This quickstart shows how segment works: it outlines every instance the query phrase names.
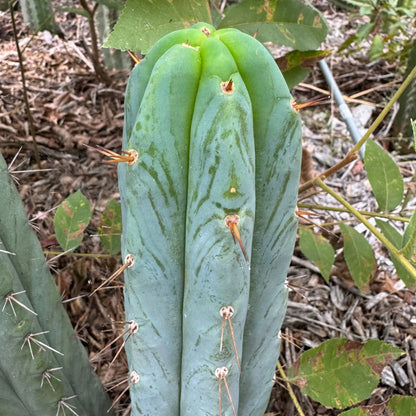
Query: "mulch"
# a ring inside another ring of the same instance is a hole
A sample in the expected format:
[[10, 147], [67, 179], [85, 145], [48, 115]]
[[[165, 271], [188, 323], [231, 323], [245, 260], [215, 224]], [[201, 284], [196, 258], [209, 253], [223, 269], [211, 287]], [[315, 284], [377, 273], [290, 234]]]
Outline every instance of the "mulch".
[[[111, 366], [111, 360], [122, 345], [121, 337], [112, 347], [100, 352], [123, 331], [122, 282], [88, 296], [102, 281], [113, 273], [121, 264], [119, 256], [106, 255], [97, 236], [101, 215], [110, 199], [118, 197], [116, 168], [102, 164], [102, 156], [92, 148], [100, 146], [116, 151], [120, 151], [123, 122], [123, 100], [128, 71], [112, 71], [108, 73], [110, 82], [106, 84], [97, 80], [90, 57], [88, 27], [85, 18], [69, 13], [58, 15], [62, 36], [51, 36], [46, 33], [34, 35], [23, 25], [20, 13], [16, 12], [19, 43], [23, 51], [27, 91], [37, 146], [44, 172], [38, 171], [31, 131], [31, 124], [26, 112], [19, 64], [9, 13], [1, 12], [0, 18], [0, 149], [8, 164], [14, 160], [12, 171], [29, 217], [34, 225], [52, 271], [78, 337], [86, 347], [92, 363], [107, 390], [127, 377], [127, 363], [123, 350]], [[339, 246], [337, 250], [337, 260], [328, 284], [296, 247], [287, 281], [291, 289], [287, 315], [283, 326], [281, 362], [284, 368], [294, 363], [301, 352], [334, 337], [343, 337], [357, 341], [377, 338], [404, 349], [407, 354], [385, 369], [381, 382], [365, 404], [376, 414], [381, 414], [380, 406], [394, 394], [414, 395], [416, 387], [416, 298], [398, 279], [385, 250], [372, 239], [379, 267], [374, 272], [369, 292], [363, 294], [353, 285]], [[337, 109], [331, 100], [303, 111], [305, 154], [311, 160], [306, 176], [324, 170], [340, 160], [352, 146]], [[374, 105], [374, 112], [368, 122], [372, 120], [394, 90], [398, 76], [393, 65], [382, 61], [370, 65], [363, 59], [336, 56], [328, 59], [342, 91], [348, 96], [370, 88], [370, 93], [358, 98]], [[72, 255], [58, 256], [60, 250], [53, 232], [53, 215], [56, 208], [65, 198], [80, 189], [93, 205], [93, 215], [80, 248]], [[376, 209], [360, 160], [351, 167], [329, 179], [329, 183], [363, 209]], [[267, 411], [273, 414], [289, 416], [297, 413], [282, 381], [277, 379]], [[310, 88], [328, 89], [317, 67], [305, 82], [292, 92], [299, 103], [324, 95]], [[333, 28], [327, 47], [334, 47], [351, 27], [345, 24], [345, 15], [337, 9], [324, 7]], [[336, 415], [341, 413], [318, 404], [294, 387], [296, 395], [306, 415]], [[408, 157], [398, 158], [408, 185], [415, 170], [414, 160]], [[321, 214], [310, 219], [318, 223], [334, 223], [347, 218], [341, 213]], [[126, 393], [116, 407], [119, 416], [129, 413], [129, 399]], [[334, 205], [334, 201], [321, 193], [307, 200], [316, 203]], [[326, 231], [336, 246], [339, 235], [335, 226], [328, 225]], [[385, 138], [389, 132], [388, 119], [380, 130]], [[112, 398], [116, 398], [124, 386], [109, 391]], [[384, 88], [372, 90], [377, 85], [392, 82]]]

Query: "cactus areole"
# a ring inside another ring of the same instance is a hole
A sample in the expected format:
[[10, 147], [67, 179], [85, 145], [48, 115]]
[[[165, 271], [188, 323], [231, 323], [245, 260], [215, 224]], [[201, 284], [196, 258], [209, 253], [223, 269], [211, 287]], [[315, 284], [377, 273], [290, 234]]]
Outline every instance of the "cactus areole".
[[254, 38], [235, 29], [216, 30], [208, 24], [200, 23], [192, 27], [171, 33], [157, 42], [148, 54], [132, 71], [126, 91], [123, 153], [129, 156], [128, 163], [119, 163], [119, 182], [123, 219], [122, 254], [130, 262], [125, 271], [125, 297], [126, 321], [137, 323], [138, 329], [126, 342], [130, 376], [130, 391], [133, 415], [160, 416], [261, 416], [267, 407], [280, 345], [279, 332], [287, 305], [286, 274], [294, 246], [297, 224], [295, 209], [300, 172], [301, 126], [298, 115], [291, 105], [291, 96], [285, 81], [268, 50]]

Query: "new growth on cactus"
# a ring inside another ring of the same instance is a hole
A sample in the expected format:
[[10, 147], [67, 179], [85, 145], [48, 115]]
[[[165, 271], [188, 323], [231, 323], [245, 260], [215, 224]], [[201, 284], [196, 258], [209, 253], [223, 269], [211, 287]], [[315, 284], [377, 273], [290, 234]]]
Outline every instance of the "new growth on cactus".
[[126, 321], [135, 323], [136, 331], [126, 330], [125, 346], [129, 363], [130, 375], [126, 381], [130, 390], [133, 415], [206, 416], [210, 415], [261, 416], [267, 405], [280, 346], [279, 331], [286, 310], [287, 294], [285, 280], [295, 241], [297, 222], [295, 214], [301, 155], [300, 120], [291, 103], [292, 98], [283, 78], [268, 50], [254, 38], [235, 29], [216, 30], [208, 24], [200, 23], [191, 28], [177, 31], [162, 38], [132, 71], [126, 91], [122, 155], [108, 154], [114, 163], [119, 163], [119, 184], [123, 218], [122, 257], [131, 259], [124, 269]]

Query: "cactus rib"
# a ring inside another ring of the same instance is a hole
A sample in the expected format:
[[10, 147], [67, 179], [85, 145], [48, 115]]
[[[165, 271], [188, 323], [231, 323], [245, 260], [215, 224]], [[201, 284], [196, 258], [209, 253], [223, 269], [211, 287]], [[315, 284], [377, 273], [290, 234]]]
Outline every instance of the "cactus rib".
[[[214, 413], [217, 392], [215, 387], [217, 382], [214, 373], [216, 367], [225, 367], [229, 369], [228, 384], [237, 409], [238, 405], [239, 370], [236, 364], [231, 340], [225, 344], [220, 352], [221, 322], [218, 312], [223, 306], [231, 305], [236, 312], [232, 320], [235, 328], [237, 350], [242, 351], [242, 335], [248, 302], [249, 282], [249, 270], [225, 223], [227, 215], [239, 215], [240, 234], [248, 237], [252, 234], [255, 201], [253, 128], [251, 115], [252, 111], [248, 94], [231, 54], [217, 38], [210, 37], [199, 47], [203, 65], [197, 98], [195, 103], [190, 140], [185, 259], [186, 278], [184, 292], [181, 415], [210, 414]], [[233, 80], [234, 93], [228, 94], [222, 90], [222, 83]], [[224, 414], [232, 411], [231, 402], [223, 402]], [[246, 252], [251, 252], [251, 239], [245, 238]], [[191, 400], [195, 395], [207, 397], [205, 401]], [[229, 192], [233, 187], [237, 192]]]
[[135, 265], [125, 271], [126, 319], [137, 321], [141, 329], [125, 342], [130, 369], [139, 372], [141, 382], [131, 386], [132, 414], [152, 416], [160, 413], [175, 416], [261, 416], [265, 410], [279, 353], [279, 330], [285, 313], [287, 298], [285, 278], [295, 241], [297, 221], [295, 215], [301, 150], [299, 117], [291, 105], [291, 95], [271, 55], [259, 42], [235, 29], [216, 30], [201, 22], [190, 29], [174, 32], [161, 40], [133, 70], [126, 92], [126, 108], [123, 151], [137, 150], [139, 156], [136, 164], [119, 164], [119, 181], [123, 220], [122, 253], [134, 255]]
[[[219, 36], [234, 56], [237, 65], [247, 87], [253, 107], [254, 130], [256, 154], [256, 218], [253, 239], [253, 252], [251, 263], [250, 308], [248, 312], [243, 345], [242, 379], [240, 385], [240, 416], [261, 416], [268, 402], [275, 367], [278, 358], [280, 341], [278, 334], [286, 310], [287, 290], [285, 283], [286, 271], [289, 265], [295, 242], [297, 223], [295, 211], [300, 170], [301, 145], [300, 140], [300, 119], [291, 106], [291, 96], [280, 72], [275, 70], [276, 65], [271, 55], [265, 48], [261, 48], [256, 40], [245, 34], [236, 35], [235, 31], [224, 29]], [[253, 56], [257, 57], [256, 65], [253, 65]]]
[[[131, 254], [135, 257], [135, 264], [125, 271], [125, 292], [126, 320], [136, 320], [141, 329], [130, 338], [130, 342], [126, 343], [126, 349], [130, 362], [130, 370], [137, 370], [142, 381], [130, 388], [132, 398], [141, 397], [140, 413], [145, 414], [175, 414], [179, 410], [181, 351], [181, 338], [177, 336], [181, 331], [182, 280], [184, 272], [183, 259], [187, 176], [190, 122], [200, 69], [200, 62], [194, 49], [186, 47], [181, 43], [173, 46], [159, 58], [151, 74], [127, 147], [136, 149], [139, 154], [138, 162], [131, 166], [118, 165], [126, 168], [125, 179], [126, 190], [120, 189], [123, 194], [125, 207], [132, 215], [125, 216], [123, 224], [124, 255]], [[180, 94], [184, 97], [180, 103], [165, 98], [165, 90], [171, 91], [173, 97]], [[166, 73], [165, 68], [171, 62], [177, 63], [172, 71]], [[135, 212], [147, 212], [146, 220], [141, 216]]]

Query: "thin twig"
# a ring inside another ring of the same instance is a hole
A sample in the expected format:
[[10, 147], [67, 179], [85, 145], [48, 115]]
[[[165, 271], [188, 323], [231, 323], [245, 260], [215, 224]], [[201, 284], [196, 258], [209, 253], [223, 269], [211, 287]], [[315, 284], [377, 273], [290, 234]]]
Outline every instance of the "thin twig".
[[352, 152], [350, 151], [340, 162], [329, 168], [329, 169], [308, 181], [299, 187], [299, 194], [309, 189], [315, 185], [317, 179], [325, 179], [330, 176], [331, 176], [338, 171], [352, 162], [358, 158], [358, 152]]
[[39, 171], [42, 169], [40, 156], [36, 140], [36, 134], [35, 129], [34, 122], [30, 108], [27, 91], [25, 73], [23, 62], [23, 56], [20, 47], [17, 35], [17, 28], [14, 13], [14, 2], [10, 0], [9, 5], [9, 9], [11, 16], [13, 31], [14, 41], [15, 41], [22, 81], [22, 87], [25, 106], [28, 119], [31, 137], [32, 137], [34, 154]]
[[295, 407], [297, 410], [300, 416], [305, 416], [298, 401], [289, 381], [280, 363], [281, 362], [277, 362], [277, 367], [282, 379], [283, 379], [286, 384], [287, 389]]
[[385, 107], [360, 140], [347, 154], [344, 159], [323, 173], [320, 174], [316, 177], [308, 181], [299, 187], [299, 193], [303, 192], [316, 185], [321, 181], [332, 175], [339, 170], [357, 159], [358, 152], [371, 135], [381, 123], [395, 103], [399, 98], [410, 83], [416, 74], [416, 67], [414, 67]]
[[416, 65], [403, 82], [399, 88], [376, 119], [372, 124], [367, 131], [360, 140], [350, 151], [347, 155], [351, 153], [356, 152], [361, 148], [370, 136], [376, 129], [381, 123], [388, 113], [393, 106], [398, 100], [407, 87], [411, 82], [413, 78], [416, 74]]
[[[342, 212], [349, 213], [350, 211], [346, 208], [339, 207], [314, 204], [302, 203], [297, 203], [298, 208], [302, 208], [316, 210], [329, 211]], [[388, 219], [392, 221], [398, 221], [408, 223], [410, 222], [410, 217], [404, 217], [396, 215], [386, 214], [377, 212], [365, 211], [360, 210], [359, 212], [363, 215], [370, 217], [383, 218]]]
[[105, 69], [102, 65], [100, 61], [100, 56], [97, 36], [95, 22], [95, 14], [98, 7], [100, 3], [96, 3], [91, 7], [89, 6], [86, 0], [78, 0], [83, 9], [88, 13], [88, 18], [87, 16], [90, 31], [92, 50], [91, 59], [97, 76], [99, 80], [103, 82], [107, 85], [111, 85], [111, 80], [107, 73]]
[[[328, 96], [331, 95], [331, 91], [317, 87], [311, 84], [302, 83], [298, 83], [297, 87], [301, 87], [309, 89], [323, 94]], [[372, 106], [376, 106], [379, 105], [368, 101], [362, 100], [357, 99], [352, 96], [343, 96], [344, 100], [347, 102], [355, 103], [360, 104], [364, 104]]]
[[325, 184], [322, 180], [318, 178], [316, 182], [316, 185], [322, 188], [326, 192], [333, 197], [345, 207], [353, 215], [367, 227], [374, 235], [376, 237], [381, 241], [395, 258], [399, 261], [412, 277], [416, 280], [416, 269], [412, 265], [408, 259], [401, 253], [401, 250], [397, 249], [380, 231], [370, 223], [364, 215], [363, 215], [331, 188]]

